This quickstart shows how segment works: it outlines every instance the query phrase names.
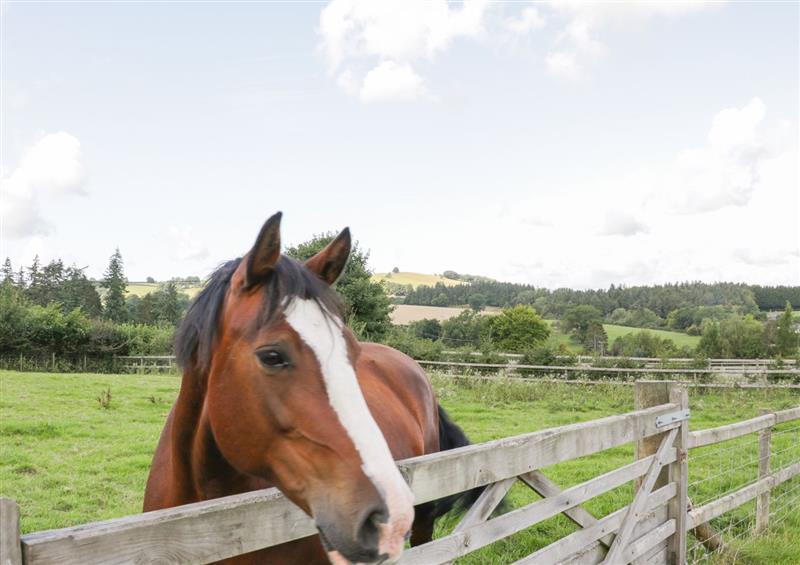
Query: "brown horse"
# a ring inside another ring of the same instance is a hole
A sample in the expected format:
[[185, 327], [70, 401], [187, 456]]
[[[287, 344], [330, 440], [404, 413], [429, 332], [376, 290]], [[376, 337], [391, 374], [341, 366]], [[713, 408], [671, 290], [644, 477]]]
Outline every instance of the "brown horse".
[[275, 486], [314, 519], [320, 534], [231, 559], [230, 563], [316, 563], [377, 562], [397, 558], [409, 536], [413, 545], [431, 540], [434, 519], [448, 510], [456, 500], [452, 498], [417, 507], [393, 460], [449, 449], [469, 443], [459, 428], [451, 423], [438, 404], [424, 371], [411, 359], [390, 347], [358, 342], [342, 321], [339, 299], [331, 287], [343, 270], [352, 246], [347, 229], [305, 264], [280, 254], [280, 212], [265, 222], [250, 253], [219, 268], [187, 311], [176, 340], [177, 357], [184, 370], [180, 393], [167, 419], [153, 461], [145, 493], [144, 510], [148, 511]]

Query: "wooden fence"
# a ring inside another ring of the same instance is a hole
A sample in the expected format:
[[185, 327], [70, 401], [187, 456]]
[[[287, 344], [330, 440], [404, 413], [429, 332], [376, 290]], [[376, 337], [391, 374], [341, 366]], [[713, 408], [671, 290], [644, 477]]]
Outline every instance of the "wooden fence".
[[[404, 552], [400, 563], [446, 563], [563, 513], [582, 528], [521, 559], [517, 564], [588, 563], [625, 563], [650, 564], [685, 563], [688, 532], [702, 532], [708, 521], [756, 497], [759, 503], [759, 528], [767, 528], [770, 490], [800, 474], [800, 460], [776, 470], [770, 469], [767, 431], [778, 424], [800, 419], [800, 407], [762, 415], [752, 419], [712, 429], [690, 432], [687, 388], [673, 382], [637, 382], [633, 412], [497, 440], [398, 462], [419, 504], [482, 486], [487, 487], [450, 534]], [[206, 563], [315, 534], [313, 522], [274, 488], [112, 520], [19, 536], [19, 508], [11, 499], [0, 499], [0, 565], [135, 563]], [[764, 463], [760, 459], [758, 477], [749, 485], [691, 510], [688, 498], [688, 450], [759, 432]], [[547, 467], [630, 443], [635, 442], [635, 461], [563, 490], [541, 471]], [[585, 502], [635, 480], [637, 488], [631, 504], [598, 519], [582, 507]], [[527, 505], [492, 518], [492, 512], [518, 479], [543, 497]]]

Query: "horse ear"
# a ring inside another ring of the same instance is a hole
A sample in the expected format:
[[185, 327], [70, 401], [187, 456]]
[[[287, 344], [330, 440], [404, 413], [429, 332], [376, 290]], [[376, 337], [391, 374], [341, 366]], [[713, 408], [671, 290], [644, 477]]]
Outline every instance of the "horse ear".
[[342, 232], [321, 251], [306, 261], [305, 265], [320, 278], [331, 286], [338, 279], [344, 269], [351, 251], [351, 238], [349, 228], [345, 228]]
[[272, 270], [280, 257], [280, 225], [282, 212], [277, 212], [266, 221], [260, 231], [253, 247], [248, 255], [246, 277], [246, 285], [251, 286], [264, 279]]

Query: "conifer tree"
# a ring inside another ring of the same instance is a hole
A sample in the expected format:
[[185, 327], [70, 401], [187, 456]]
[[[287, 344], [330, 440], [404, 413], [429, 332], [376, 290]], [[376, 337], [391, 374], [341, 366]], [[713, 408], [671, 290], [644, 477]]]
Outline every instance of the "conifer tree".
[[128, 314], [125, 302], [125, 296], [127, 281], [124, 275], [123, 260], [118, 247], [111, 257], [101, 285], [107, 290], [104, 300], [104, 316], [105, 318], [118, 323], [125, 322]]
[[13, 269], [11, 263], [10, 258], [6, 257], [1, 270], [0, 274], [2, 274], [2, 282], [4, 283], [13, 284], [14, 280], [14, 276]]
[[784, 356], [791, 356], [798, 350], [798, 334], [794, 327], [793, 311], [790, 303], [787, 301], [785, 310], [778, 320], [777, 329], [776, 349], [778, 354]]

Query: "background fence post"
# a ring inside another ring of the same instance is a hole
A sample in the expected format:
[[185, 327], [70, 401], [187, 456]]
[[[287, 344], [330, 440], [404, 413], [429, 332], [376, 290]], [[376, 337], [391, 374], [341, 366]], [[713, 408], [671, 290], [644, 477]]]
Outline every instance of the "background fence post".
[[[758, 479], [760, 480], [769, 475], [770, 471], [771, 447], [771, 439], [772, 427], [760, 430], [759, 437], [759, 450]], [[757, 497], [756, 514], [756, 532], [761, 533], [767, 529], [769, 520], [770, 490], [766, 490]], [[766, 414], [771, 413], [771, 411], [762, 409], [760, 414]]]
[[15, 501], [7, 498], [0, 498], [0, 565], [21, 565], [22, 563], [18, 505]]
[[[677, 453], [676, 461], [669, 465], [668, 474], [670, 482], [675, 482], [677, 489], [676, 496], [668, 503], [668, 519], [675, 519], [676, 531], [670, 539], [668, 546], [668, 563], [675, 565], [685, 565], [687, 556], [688, 487], [689, 480], [688, 471], [688, 454], [689, 420], [683, 420], [674, 443]], [[669, 394], [670, 402], [678, 405], [678, 410], [689, 410], [689, 402], [687, 390], [685, 386], [675, 383], [669, 383]]]

